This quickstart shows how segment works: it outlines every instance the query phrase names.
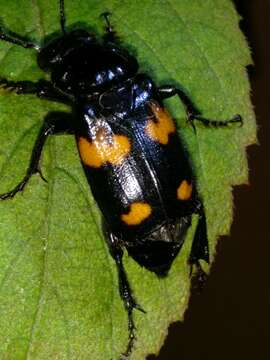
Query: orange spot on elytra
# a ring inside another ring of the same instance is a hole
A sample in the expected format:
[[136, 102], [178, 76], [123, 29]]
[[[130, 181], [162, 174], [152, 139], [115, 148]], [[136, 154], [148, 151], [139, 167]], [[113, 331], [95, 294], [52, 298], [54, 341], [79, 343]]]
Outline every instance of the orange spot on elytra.
[[128, 225], [138, 225], [151, 215], [152, 211], [151, 207], [149, 204], [141, 202], [135, 202], [130, 205], [130, 211], [126, 214], [122, 214], [120, 219]]
[[130, 152], [131, 147], [129, 139], [123, 135], [113, 135], [109, 140], [105, 134], [101, 131], [92, 142], [83, 137], [78, 138], [78, 147], [82, 162], [86, 165], [93, 167], [98, 168], [107, 163], [114, 165], [120, 165], [126, 157]]
[[192, 184], [187, 182], [186, 180], [183, 180], [180, 185], [177, 189], [177, 199], [182, 200], [189, 200], [191, 196], [192, 192]]
[[155, 103], [151, 103], [151, 108], [155, 117], [155, 119], [154, 120], [150, 119], [147, 124], [146, 127], [146, 133], [149, 137], [155, 141], [157, 141], [162, 144], [165, 145], [168, 143], [170, 134], [175, 132], [176, 128], [174, 123], [171, 117], [168, 112], [157, 104]]

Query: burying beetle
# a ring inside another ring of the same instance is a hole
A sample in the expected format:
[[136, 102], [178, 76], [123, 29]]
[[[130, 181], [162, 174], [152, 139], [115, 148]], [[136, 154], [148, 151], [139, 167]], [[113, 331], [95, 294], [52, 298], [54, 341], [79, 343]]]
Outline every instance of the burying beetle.
[[225, 126], [231, 123], [243, 123], [239, 114], [227, 121], [209, 120], [202, 117], [186, 94], [180, 89], [170, 85], [158, 87], [147, 74], [139, 73], [139, 66], [135, 57], [122, 47], [108, 19], [109, 13], [103, 13], [106, 23], [106, 31], [102, 39], [97, 39], [94, 34], [81, 29], [67, 32], [65, 25], [64, 0], [60, 0], [60, 20], [62, 34], [42, 47], [18, 36], [0, 32], [0, 38], [12, 44], [36, 50], [38, 66], [50, 75], [50, 81], [41, 80], [37, 82], [0, 80], [0, 85], [19, 94], [34, 94], [40, 98], [70, 105], [72, 112], [52, 112], [47, 115], [34, 146], [30, 163], [24, 178], [14, 189], [0, 196], [2, 200], [13, 198], [17, 192], [22, 191], [33, 174], [39, 173], [43, 179], [39, 164], [42, 150], [48, 135], [66, 133], [75, 135], [83, 168], [95, 199], [101, 211], [104, 221], [104, 234], [111, 254], [117, 267], [119, 280], [119, 291], [128, 315], [129, 341], [124, 355], [128, 357], [131, 353], [135, 338], [134, 309], [144, 311], [137, 303], [132, 293], [122, 261], [124, 247], [137, 263], [161, 277], [165, 277], [182, 246], [188, 229], [191, 224], [192, 214], [198, 214], [199, 218], [192, 245], [189, 261], [191, 268], [195, 265], [200, 272], [199, 260], [209, 261], [207, 230], [206, 218], [203, 203], [198, 193], [189, 157], [182, 144], [174, 122], [164, 107], [163, 100], [176, 95], [184, 104], [189, 122], [194, 127], [193, 121], [197, 120], [205, 125]]

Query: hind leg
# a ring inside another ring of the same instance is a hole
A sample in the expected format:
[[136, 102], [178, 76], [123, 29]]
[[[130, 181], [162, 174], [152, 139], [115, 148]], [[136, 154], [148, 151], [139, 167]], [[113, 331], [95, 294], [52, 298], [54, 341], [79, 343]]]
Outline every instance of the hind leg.
[[137, 309], [145, 313], [145, 311], [139, 306], [134, 298], [127, 276], [122, 260], [123, 256], [123, 251], [119, 239], [109, 230], [105, 229], [106, 238], [110, 253], [114, 260], [117, 268], [118, 273], [118, 277], [119, 293], [122, 300], [128, 316], [128, 324], [129, 340], [125, 352], [122, 356], [127, 357], [131, 354], [135, 339], [135, 331], [136, 329], [133, 317], [133, 310]]
[[189, 259], [188, 261], [190, 265], [190, 275], [193, 279], [192, 280], [192, 286], [197, 292], [201, 292], [205, 283], [207, 276], [200, 264], [200, 260], [203, 260], [209, 264], [209, 248], [207, 230], [207, 226], [205, 212], [202, 204], [200, 200], [197, 200], [196, 204], [195, 213], [198, 213], [199, 217], [192, 244]]

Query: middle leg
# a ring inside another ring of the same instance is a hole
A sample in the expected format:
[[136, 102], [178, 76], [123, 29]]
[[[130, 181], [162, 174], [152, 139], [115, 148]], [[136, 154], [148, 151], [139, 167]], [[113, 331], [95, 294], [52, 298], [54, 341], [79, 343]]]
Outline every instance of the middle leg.
[[18, 192], [23, 191], [33, 174], [39, 173], [42, 179], [46, 181], [41, 172], [40, 167], [40, 160], [43, 148], [46, 141], [49, 135], [65, 133], [73, 133], [72, 124], [72, 117], [69, 113], [59, 112], [52, 112], [47, 115], [41, 128], [38, 135], [33, 148], [29, 165], [25, 175], [23, 179], [11, 190], [7, 192], [0, 195], [0, 200], [3, 200], [13, 198]]

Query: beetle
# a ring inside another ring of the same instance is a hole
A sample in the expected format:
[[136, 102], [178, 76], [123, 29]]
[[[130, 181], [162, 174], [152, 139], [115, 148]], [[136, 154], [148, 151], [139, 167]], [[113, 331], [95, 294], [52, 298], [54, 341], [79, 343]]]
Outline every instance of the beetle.
[[101, 39], [96, 38], [95, 34], [80, 28], [68, 32], [65, 23], [64, 0], [59, 0], [61, 35], [46, 43], [42, 47], [18, 35], [0, 29], [0, 38], [5, 41], [26, 48], [35, 49], [37, 53], [37, 63], [42, 70], [49, 73], [51, 80], [27, 81], [13, 81], [1, 78], [0, 86], [21, 95], [32, 94], [44, 99], [67, 104], [71, 107], [71, 112], [52, 112], [48, 113], [40, 130], [33, 149], [31, 159], [25, 176], [16, 187], [0, 196], [1, 200], [11, 199], [19, 192], [23, 190], [33, 174], [38, 173], [45, 180], [40, 169], [40, 160], [43, 147], [48, 136], [63, 133], [75, 135], [79, 154], [84, 171], [94, 197], [103, 216], [103, 230], [110, 253], [117, 267], [119, 283], [119, 292], [127, 312], [129, 339], [124, 356], [130, 356], [135, 338], [134, 309], [145, 311], [136, 301], [131, 289], [123, 263], [123, 248], [141, 266], [161, 277], [165, 277], [183, 244], [194, 213], [199, 216], [188, 261], [192, 269], [194, 265], [202, 273], [199, 260], [209, 261], [209, 257], [206, 216], [202, 200], [198, 192], [195, 176], [188, 153], [184, 147], [174, 121], [164, 106], [165, 99], [175, 96], [184, 104], [188, 121], [195, 130], [194, 121], [198, 121], [207, 126], [225, 126], [236, 123], [243, 124], [240, 114], [224, 121], [204, 118], [183, 90], [171, 85], [157, 86], [149, 75], [139, 72], [139, 65], [135, 56], [125, 49], [111, 25], [108, 11], [102, 14], [105, 21], [105, 32]]

